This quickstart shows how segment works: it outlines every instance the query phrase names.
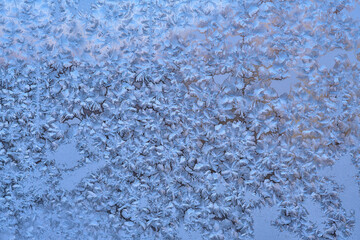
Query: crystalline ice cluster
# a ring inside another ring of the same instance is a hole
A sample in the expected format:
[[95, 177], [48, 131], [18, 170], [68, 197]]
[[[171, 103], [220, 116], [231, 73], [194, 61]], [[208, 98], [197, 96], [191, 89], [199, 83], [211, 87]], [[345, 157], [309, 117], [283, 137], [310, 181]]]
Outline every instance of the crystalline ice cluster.
[[[360, 23], [348, 14], [359, 2], [354, 0], [298, 0], [294, 1], [274, 0], [161, 0], [95, 1], [86, 4], [68, 0], [0, 1], [0, 238], [12, 239], [256, 239], [254, 223], [256, 212], [265, 209], [274, 209], [270, 222], [274, 229], [288, 233], [295, 239], [359, 239], [360, 213], [349, 208], [341, 197], [344, 187], [328, 171], [348, 157], [356, 170], [353, 180], [359, 182], [360, 158], [360, 70], [358, 62], [360, 58]], [[284, 81], [295, 73], [298, 82], [289, 93], [278, 95], [271, 83]], [[331, 67], [321, 66], [318, 58], [337, 50], [354, 53], [357, 60], [350, 60], [347, 54], [337, 55]], [[351, 193], [358, 202], [359, 185]], [[317, 210], [322, 219], [310, 215]]]

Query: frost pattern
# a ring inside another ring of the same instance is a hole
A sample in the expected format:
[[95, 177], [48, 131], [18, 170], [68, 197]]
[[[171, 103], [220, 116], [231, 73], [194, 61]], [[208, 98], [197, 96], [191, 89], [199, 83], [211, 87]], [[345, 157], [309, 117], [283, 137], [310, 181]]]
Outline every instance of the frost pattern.
[[[353, 211], [344, 208], [340, 195], [342, 188], [333, 178], [319, 174], [320, 170], [329, 168], [348, 152], [357, 171], [356, 182], [360, 178], [359, 138], [360, 70], [356, 61], [349, 61], [347, 54], [336, 55], [333, 67], [324, 67], [317, 59], [336, 50], [356, 52], [359, 61], [359, 22], [346, 13], [359, 3], [354, 0], [251, 1], [211, 0], [187, 1], [160, 0], [154, 1], [97, 1], [81, 10], [78, 1], [58, 0], [1, 1], [0, 6], [0, 68], [1, 82], [0, 101], [0, 236], [10, 239], [182, 239], [192, 234], [204, 239], [254, 239], [254, 212], [269, 207], [276, 213], [271, 225], [300, 239], [345, 239], [351, 235], [357, 222]], [[69, 141], [73, 141], [82, 158], [65, 169], [47, 155], [48, 151], [57, 151]], [[274, 81], [286, 80], [295, 71], [298, 82], [289, 94], [278, 95], [271, 85]], [[309, 214], [309, 201], [323, 213], [321, 224], [315, 223]]]

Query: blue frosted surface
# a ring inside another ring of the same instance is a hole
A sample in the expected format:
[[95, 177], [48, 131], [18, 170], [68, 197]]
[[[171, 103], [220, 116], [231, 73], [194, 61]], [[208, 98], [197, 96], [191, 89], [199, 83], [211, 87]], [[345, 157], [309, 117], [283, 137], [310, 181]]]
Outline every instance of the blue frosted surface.
[[292, 1], [214, 1], [204, 0], [194, 1], [150, 0], [122, 1], [84, 0], [18, 0], [0, 2], [0, 239], [10, 240], [27, 239], [247, 239], [266, 240], [330, 239], [360, 240], [360, 67], [360, 5], [358, 0], [330, 1], [314, 0]]

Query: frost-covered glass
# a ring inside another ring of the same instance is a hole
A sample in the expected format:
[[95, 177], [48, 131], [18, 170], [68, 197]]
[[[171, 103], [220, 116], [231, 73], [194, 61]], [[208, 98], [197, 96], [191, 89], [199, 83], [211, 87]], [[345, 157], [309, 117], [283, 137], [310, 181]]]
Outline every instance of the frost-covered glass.
[[[0, 239], [356, 239], [360, 238], [359, 176], [360, 164], [360, 68], [360, 32], [359, 19], [353, 14], [359, 7], [358, 0], [303, 0], [299, 1], [229, 0], [130, 0], [124, 1], [17, 0], [0, 2]], [[293, 85], [286, 90], [279, 90], [288, 80]], [[267, 233], [266, 223], [278, 233]]]

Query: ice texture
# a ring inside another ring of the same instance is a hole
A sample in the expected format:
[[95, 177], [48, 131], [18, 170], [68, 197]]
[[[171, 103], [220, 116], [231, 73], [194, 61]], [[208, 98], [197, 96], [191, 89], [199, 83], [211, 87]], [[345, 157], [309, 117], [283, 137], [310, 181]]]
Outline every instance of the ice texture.
[[261, 239], [360, 240], [360, 67], [360, 5], [358, 0], [234, 1], [114, 0], [18, 0], [0, 2], [0, 239], [140, 239], [225, 239]]

